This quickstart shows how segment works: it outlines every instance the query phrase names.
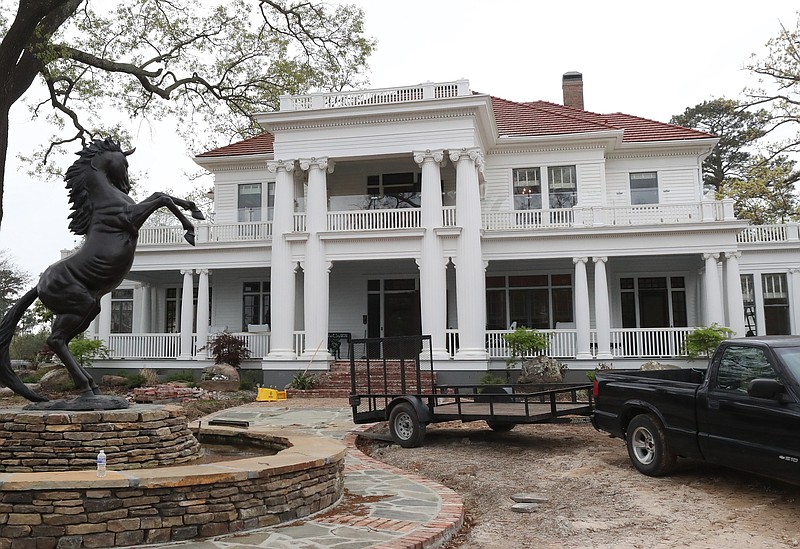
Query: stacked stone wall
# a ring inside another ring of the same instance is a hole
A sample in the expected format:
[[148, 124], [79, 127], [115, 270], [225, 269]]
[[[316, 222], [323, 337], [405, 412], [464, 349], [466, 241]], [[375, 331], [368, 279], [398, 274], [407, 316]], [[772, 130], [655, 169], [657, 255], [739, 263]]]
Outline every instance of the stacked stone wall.
[[0, 412], [0, 472], [72, 471], [95, 468], [98, 451], [105, 450], [108, 467], [118, 470], [148, 468], [183, 463], [197, 458], [200, 450], [198, 442], [188, 427], [186, 418], [180, 406], [149, 406], [140, 405], [124, 410], [75, 412], [27, 411], [20, 409], [8, 409]]

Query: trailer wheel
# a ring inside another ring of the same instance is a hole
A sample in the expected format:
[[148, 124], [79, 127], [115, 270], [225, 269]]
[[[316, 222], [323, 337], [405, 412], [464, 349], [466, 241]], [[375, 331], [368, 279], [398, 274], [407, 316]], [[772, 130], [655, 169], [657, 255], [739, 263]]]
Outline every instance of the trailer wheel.
[[392, 410], [389, 417], [389, 424], [391, 436], [396, 443], [402, 447], [407, 448], [411, 448], [421, 446], [425, 435], [426, 429], [425, 424], [421, 423], [415, 410], [412, 405], [406, 402], [403, 402], [396, 405]]
[[663, 476], [672, 471], [676, 462], [676, 457], [667, 444], [663, 426], [659, 420], [650, 414], [641, 414], [634, 417], [628, 425], [626, 436], [626, 445], [630, 459], [637, 470], [648, 476]]
[[515, 423], [502, 422], [488, 421], [487, 419], [486, 423], [492, 431], [500, 433], [505, 432], [511, 431], [516, 425]]

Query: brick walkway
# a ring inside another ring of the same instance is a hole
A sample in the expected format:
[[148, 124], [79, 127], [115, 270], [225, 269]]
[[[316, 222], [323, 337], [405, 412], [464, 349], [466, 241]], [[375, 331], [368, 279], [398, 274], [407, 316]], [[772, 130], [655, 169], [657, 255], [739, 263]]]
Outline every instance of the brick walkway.
[[365, 430], [368, 426], [354, 426], [349, 408], [333, 409], [283, 409], [279, 403], [253, 403], [219, 412], [207, 418], [247, 421], [255, 425], [343, 439], [348, 447], [345, 469], [345, 495], [339, 504], [304, 521], [199, 541], [175, 543], [165, 546], [177, 549], [315, 549], [333, 547], [352, 549], [425, 549], [442, 547], [458, 531], [463, 522], [463, 504], [459, 495], [447, 488], [424, 478], [390, 466], [366, 456], [355, 447], [356, 431]]

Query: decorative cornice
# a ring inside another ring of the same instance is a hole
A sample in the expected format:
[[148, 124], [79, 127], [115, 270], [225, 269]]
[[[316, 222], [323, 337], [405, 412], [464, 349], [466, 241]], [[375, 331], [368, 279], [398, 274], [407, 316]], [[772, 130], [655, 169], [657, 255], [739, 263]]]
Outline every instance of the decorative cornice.
[[275, 160], [267, 163], [267, 168], [270, 173], [275, 173], [279, 170], [285, 171], [288, 173], [292, 172], [295, 168], [295, 160]]
[[277, 123], [268, 123], [271, 133], [290, 130], [317, 129], [321, 128], [372, 125], [386, 123], [407, 122], [453, 118], [474, 117], [477, 110], [473, 107], [463, 107], [455, 110], [447, 110], [427, 111], [420, 113], [373, 115], [360, 118], [339, 117], [301, 121], [297, 121]]

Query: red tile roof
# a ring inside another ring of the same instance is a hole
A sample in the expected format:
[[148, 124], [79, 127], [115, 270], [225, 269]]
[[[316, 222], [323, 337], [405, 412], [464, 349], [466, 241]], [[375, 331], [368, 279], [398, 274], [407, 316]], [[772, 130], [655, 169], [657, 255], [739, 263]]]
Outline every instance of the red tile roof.
[[[515, 102], [491, 96], [491, 100], [499, 135], [515, 137], [529, 137], [623, 130], [623, 142], [629, 143], [638, 142], [673, 141], [712, 138], [716, 136], [704, 132], [621, 113], [601, 114], [595, 113], [544, 101], [524, 102]], [[199, 154], [200, 158], [264, 154], [273, 153], [273, 134], [266, 132], [261, 135]]]
[[236, 142], [229, 145], [210, 150], [196, 156], [202, 158], [214, 157], [237, 156], [263, 154], [268, 154], [273, 152], [274, 136], [266, 132], [255, 137]]

